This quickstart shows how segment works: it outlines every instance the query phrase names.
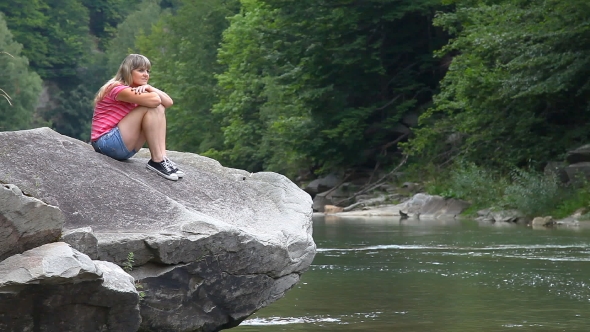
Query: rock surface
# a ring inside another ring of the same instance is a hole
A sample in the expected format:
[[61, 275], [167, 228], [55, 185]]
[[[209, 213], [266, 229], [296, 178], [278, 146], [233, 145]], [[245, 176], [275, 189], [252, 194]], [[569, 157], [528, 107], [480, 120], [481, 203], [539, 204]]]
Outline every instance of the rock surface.
[[10, 288], [10, 286], [17, 286], [33, 284], [61, 284], [65, 282], [77, 283], [81, 282], [101, 279], [102, 275], [89, 257], [73, 249], [65, 243], [58, 242], [44, 245], [10, 257], [0, 263], [0, 289], [5, 290]]
[[402, 203], [393, 205], [392, 204], [369, 208], [361, 210], [346, 211], [332, 214], [335, 216], [345, 217], [366, 216], [398, 216], [402, 218], [435, 219], [444, 219], [455, 218], [471, 205], [467, 202], [451, 198], [449, 199], [439, 196], [422, 193], [418, 193]]
[[[185, 178], [176, 182], [163, 179], [145, 168], [150, 155], [144, 150], [128, 161], [120, 162], [96, 153], [88, 144], [59, 134], [47, 128], [14, 132], [0, 132], [0, 149], [4, 154], [0, 169], [0, 182], [14, 184], [39, 199], [60, 209], [65, 217], [65, 241], [97, 258], [124, 266], [133, 266], [132, 274], [142, 286], [145, 296], [141, 304], [142, 324], [139, 331], [214, 331], [235, 326], [252, 313], [278, 299], [298, 282], [300, 275], [310, 266], [315, 254], [315, 244], [312, 238], [312, 202], [310, 196], [286, 178], [276, 173], [253, 173], [223, 167], [215, 160], [188, 153], [169, 152], [168, 156], [186, 172]], [[12, 174], [8, 179], [1, 174]]]
[[132, 278], [116, 265], [106, 262], [93, 261], [87, 256], [73, 249], [65, 243], [59, 242], [44, 245], [10, 257], [0, 263], [0, 331], [12, 332], [31, 331], [57, 332], [70, 331], [136, 331], [140, 325], [141, 319], [139, 312], [139, 297]]
[[3, 170], [0, 174], [5, 174], [4, 179], [0, 178], [0, 261], [12, 255], [17, 254], [41, 245], [55, 241], [59, 238], [64, 222], [64, 217], [61, 211], [57, 207], [49, 205], [33, 197], [26, 196], [17, 186], [10, 184], [3, 184], [2, 181], [10, 180], [10, 174], [15, 172], [11, 172], [7, 170]]
[[590, 145], [584, 145], [582, 146], [572, 150], [568, 151], [566, 155], [566, 161], [571, 164], [573, 164], [583, 162], [590, 162]]

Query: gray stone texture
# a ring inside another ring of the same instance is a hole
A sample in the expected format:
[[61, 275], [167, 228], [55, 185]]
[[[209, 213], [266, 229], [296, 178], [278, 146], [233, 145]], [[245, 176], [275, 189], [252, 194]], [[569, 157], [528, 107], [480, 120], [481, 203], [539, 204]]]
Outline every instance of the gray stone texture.
[[428, 216], [438, 217], [439, 216], [452, 216], [454, 217], [458, 215], [470, 206], [469, 202], [451, 198], [450, 199], [435, 195], [431, 195], [420, 193], [415, 195], [409, 200], [403, 203], [401, 210], [409, 215]]
[[583, 184], [590, 179], [590, 162], [580, 162], [575, 164], [569, 165], [565, 167], [565, 171], [569, 179], [570, 183]]
[[590, 144], [587, 144], [572, 150], [568, 151], [566, 155], [566, 160], [569, 164], [573, 164], [583, 162], [590, 162]]
[[61, 236], [60, 240], [71, 245], [71, 246], [79, 251], [83, 252], [87, 255], [92, 259], [98, 259], [98, 241], [95, 235], [94, 235], [91, 227], [84, 227], [67, 231], [65, 231]]
[[[19, 187], [13, 184], [7, 184], [2, 182], [10, 178], [10, 174], [18, 173], [18, 169], [5, 169], [0, 165], [0, 261], [12, 255], [17, 254], [41, 245], [55, 241], [59, 238], [64, 222], [64, 217], [61, 211], [57, 207], [49, 205], [36, 198], [27, 196]], [[32, 179], [33, 184], [36, 179]]]
[[65, 217], [64, 241], [96, 258], [123, 266], [133, 266], [132, 272], [146, 297], [140, 303], [143, 322], [139, 331], [215, 331], [234, 326], [257, 310], [275, 301], [298, 282], [300, 275], [310, 266], [315, 254], [315, 244], [312, 238], [312, 202], [310, 196], [282, 175], [268, 172], [254, 173], [223, 167], [217, 161], [190, 153], [168, 152], [168, 156], [185, 171], [186, 177], [176, 182], [167, 180], [146, 169], [149, 153], [145, 148], [131, 160], [120, 162], [97, 153], [86, 143], [59, 134], [47, 128], [0, 133], [0, 151], [3, 155], [0, 167], [0, 182], [14, 184], [39, 199], [60, 208]]
[[50, 332], [92, 332], [99, 331], [120, 332], [137, 331], [141, 321], [139, 310], [139, 296], [135, 288], [133, 278], [116, 265], [108, 262], [93, 261], [88, 257], [62, 242], [57, 242], [38, 247], [10, 257], [0, 263], [0, 331], [7, 332], [35, 331]]

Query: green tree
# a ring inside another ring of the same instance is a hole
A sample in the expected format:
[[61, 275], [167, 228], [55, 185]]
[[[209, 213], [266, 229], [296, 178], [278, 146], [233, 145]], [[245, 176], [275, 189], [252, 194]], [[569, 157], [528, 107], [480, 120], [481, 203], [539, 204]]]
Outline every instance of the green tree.
[[34, 109], [41, 91], [41, 79], [37, 74], [29, 70], [28, 61], [25, 57], [21, 55], [22, 46], [13, 40], [12, 34], [7, 27], [4, 17], [0, 12], [0, 74], [0, 88], [10, 97], [11, 101], [0, 99], [0, 130], [5, 131], [10, 130], [29, 129], [31, 126]]
[[12, 0], [10, 1], [4, 1], [0, 2], [0, 12], [4, 13], [5, 17], [5, 21], [14, 37], [15, 40], [24, 46], [23, 55], [30, 59], [33, 66], [40, 67], [47, 63], [44, 58], [48, 47], [46, 38], [43, 34], [48, 19], [43, 11], [47, 8], [47, 4], [41, 0]]
[[210, 155], [230, 165], [247, 169], [251, 171], [258, 171], [262, 169], [265, 151], [259, 149], [263, 134], [264, 124], [259, 112], [266, 99], [263, 95], [264, 88], [266, 84], [265, 80], [266, 62], [272, 51], [261, 41], [261, 34], [271, 29], [273, 11], [256, 1], [242, 1], [242, 12], [231, 18], [231, 26], [224, 32], [222, 46], [219, 52], [219, 60], [227, 68], [225, 72], [218, 75], [220, 98], [214, 109], [215, 114], [220, 115], [223, 120], [224, 147], [220, 151], [216, 150], [208, 151]]
[[50, 119], [53, 129], [62, 134], [71, 137], [80, 139], [84, 141], [88, 141], [90, 137], [90, 128], [93, 111], [93, 101], [96, 90], [90, 90], [86, 85], [82, 84], [69, 91], [66, 96], [64, 92], [58, 92], [54, 98], [59, 106], [52, 109], [45, 114], [46, 118]]
[[89, 33], [89, 17], [88, 10], [83, 6], [79, 0], [45, 0], [48, 7], [45, 7], [45, 16], [48, 18], [45, 35], [47, 39], [47, 55], [46, 53], [47, 64], [36, 69], [43, 78], [48, 78], [64, 87], [69, 86], [76, 86], [71, 82], [77, 76], [77, 69], [86, 65], [91, 48], [91, 41]]
[[122, 61], [128, 54], [135, 53], [139, 53], [139, 49], [136, 45], [138, 38], [143, 35], [150, 35], [152, 26], [156, 24], [162, 12], [158, 0], [145, 0], [138, 6], [136, 11], [129, 14], [122, 23], [120, 23], [114, 33], [114, 37], [108, 42], [107, 52], [108, 62], [108, 69], [112, 76], [118, 69]]
[[112, 37], [118, 24], [122, 22], [130, 13], [136, 10], [136, 5], [142, 1], [140, 0], [134, 0], [130, 1], [126, 0], [82, 0], [82, 4], [89, 10], [89, 25], [90, 33], [98, 38], [98, 48], [103, 49], [107, 47], [108, 42]]
[[23, 53], [30, 61], [31, 67], [45, 79], [51, 79], [61, 84], [71, 84], [71, 79], [76, 77], [76, 69], [85, 63], [86, 57], [90, 50], [90, 39], [88, 25], [88, 10], [77, 0], [58, 1], [54, 0], [12, 0], [0, 2], [0, 11], [6, 15], [7, 25], [14, 35], [15, 40], [24, 46]]
[[440, 53], [452, 57], [452, 62], [441, 86], [441, 91], [434, 99], [435, 105], [422, 119], [423, 126], [409, 146], [407, 151], [428, 156], [431, 161], [440, 164], [458, 156], [482, 165], [510, 169], [513, 165], [521, 166], [533, 161], [539, 163], [558, 157], [568, 149], [588, 141], [590, 129], [590, 79], [590, 3], [583, 0], [562, 1], [546, 0], [540, 2], [506, 0], [502, 1], [474, 2], [458, 5], [456, 12], [441, 14], [435, 22], [453, 34], [454, 38]]
[[215, 74], [222, 72], [222, 67], [216, 60], [221, 34], [229, 24], [225, 18], [234, 14], [239, 10], [239, 2], [235, 0], [214, 0], [200, 1], [182, 0], [172, 14], [165, 15], [152, 30], [151, 34], [139, 38], [140, 51], [151, 59], [153, 67], [152, 78], [154, 85], [161, 87], [171, 95], [175, 102], [174, 106], [167, 111], [168, 130], [167, 143], [171, 149], [200, 153], [221, 145], [220, 119], [211, 112], [212, 105], [217, 101]]
[[405, 136], [401, 121], [408, 113], [421, 111], [430, 101], [442, 73], [432, 55], [432, 51], [445, 43], [445, 36], [431, 26], [431, 19], [439, 1], [341, 1], [337, 2], [268, 0], [264, 1], [243, 1], [242, 12], [231, 19], [231, 25], [225, 33], [219, 59], [228, 68], [219, 78], [221, 90], [220, 101], [213, 110], [224, 117], [225, 148], [218, 153], [234, 166], [253, 170], [268, 169], [291, 174], [300, 167], [312, 166], [327, 169], [351, 167], [382, 162], [391, 163], [395, 155], [397, 142]]

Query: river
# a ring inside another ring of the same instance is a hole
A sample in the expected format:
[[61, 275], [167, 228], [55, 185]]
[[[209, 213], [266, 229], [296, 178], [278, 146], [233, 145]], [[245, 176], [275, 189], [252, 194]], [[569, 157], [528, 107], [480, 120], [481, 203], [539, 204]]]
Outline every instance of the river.
[[390, 219], [385, 218], [343, 219], [314, 217], [314, 239], [319, 250], [309, 270], [303, 274], [301, 281], [280, 300], [257, 312], [232, 331], [240, 332], [291, 331], [411, 331], [418, 332], [447, 331], [451, 332], [496, 331], [590, 331], [590, 228], [540, 230], [509, 224], [495, 226], [470, 220], [455, 220], [446, 222]]

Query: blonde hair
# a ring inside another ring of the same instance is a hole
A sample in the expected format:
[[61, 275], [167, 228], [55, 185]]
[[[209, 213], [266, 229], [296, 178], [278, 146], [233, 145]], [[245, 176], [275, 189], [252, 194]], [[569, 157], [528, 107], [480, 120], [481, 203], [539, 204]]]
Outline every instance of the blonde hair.
[[142, 55], [138, 54], [129, 54], [123, 61], [120, 66], [115, 76], [104, 84], [99, 90], [96, 95], [94, 101], [95, 105], [104, 98], [106, 94], [110, 92], [113, 87], [120, 85], [126, 85], [130, 86], [133, 84], [132, 71], [136, 69], [144, 69], [151, 70], [151, 64], [148, 58]]

